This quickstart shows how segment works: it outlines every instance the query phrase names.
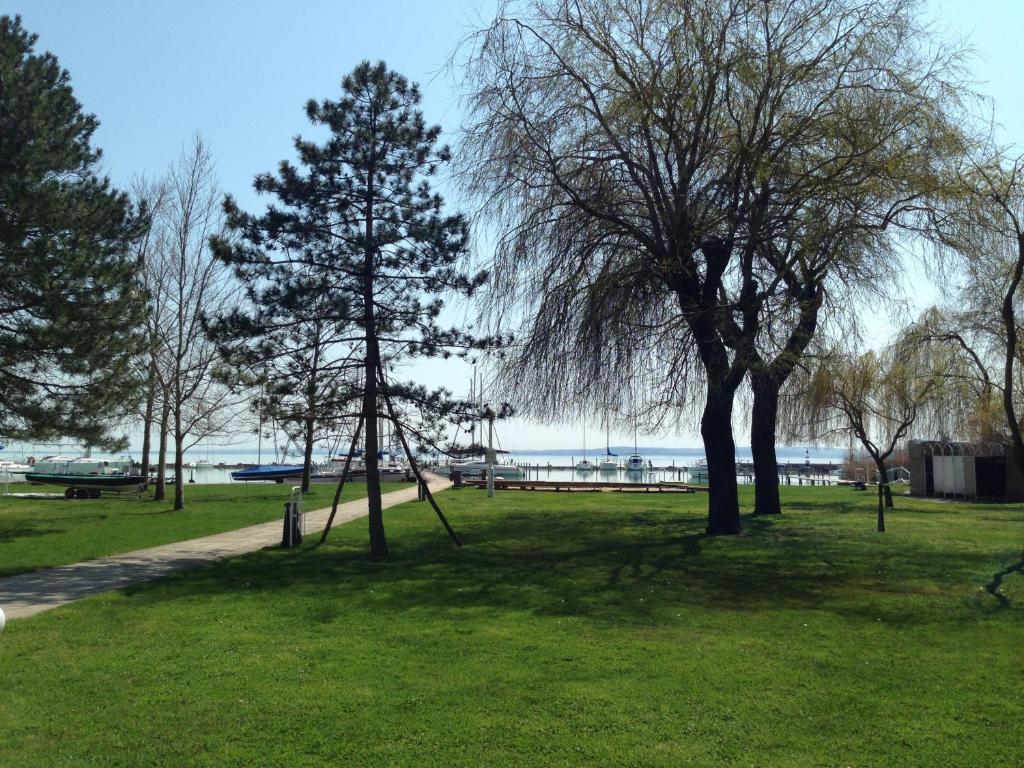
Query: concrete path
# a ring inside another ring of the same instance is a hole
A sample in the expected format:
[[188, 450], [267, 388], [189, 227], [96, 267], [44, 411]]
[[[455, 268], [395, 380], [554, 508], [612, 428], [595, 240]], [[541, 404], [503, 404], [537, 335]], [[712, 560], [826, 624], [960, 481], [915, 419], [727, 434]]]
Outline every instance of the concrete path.
[[[281, 544], [283, 525], [281, 519], [209, 536], [140, 550], [95, 560], [0, 579], [0, 605], [8, 619], [24, 618], [91, 595], [110, 591], [238, 555]], [[333, 527], [367, 515], [367, 500], [363, 498], [340, 504]], [[330, 507], [306, 513], [306, 537], [320, 535], [330, 514]], [[414, 485], [381, 496], [385, 509], [417, 498], [417, 489]], [[430, 490], [435, 493], [450, 486], [450, 480], [427, 474]], [[434, 514], [425, 501], [426, 512]]]

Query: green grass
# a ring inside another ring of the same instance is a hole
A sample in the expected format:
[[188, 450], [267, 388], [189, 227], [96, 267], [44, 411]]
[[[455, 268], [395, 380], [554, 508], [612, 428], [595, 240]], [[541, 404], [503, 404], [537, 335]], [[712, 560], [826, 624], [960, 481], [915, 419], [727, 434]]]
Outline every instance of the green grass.
[[[282, 517], [290, 489], [289, 484], [248, 484], [195, 485], [187, 487], [185, 510], [173, 511], [173, 488], [167, 488], [171, 499], [161, 502], [151, 501], [151, 495], [118, 497], [106, 496], [98, 500], [34, 499], [0, 497], [0, 577], [76, 562], [226, 531]], [[306, 510], [312, 510], [331, 505], [335, 488], [332, 484], [314, 484], [305, 498]], [[344, 489], [344, 500], [365, 497], [365, 483], [351, 483]], [[11, 485], [11, 492], [63, 492], [64, 488]]]
[[1024, 512], [1020, 506], [973, 506], [897, 500], [886, 535], [874, 533], [873, 497], [844, 489], [783, 488], [786, 516], [771, 520], [746, 518], [742, 537], [705, 539], [702, 496], [505, 493], [490, 503], [479, 490], [448, 491], [438, 497], [467, 546], [455, 550], [425, 504], [408, 504], [385, 512], [393, 557], [382, 565], [368, 561], [364, 520], [336, 529], [328, 546], [294, 551], [269, 550], [131, 590], [99, 597], [8, 625], [0, 640], [0, 765], [35, 766], [870, 766], [1007, 766], [1024, 764]]

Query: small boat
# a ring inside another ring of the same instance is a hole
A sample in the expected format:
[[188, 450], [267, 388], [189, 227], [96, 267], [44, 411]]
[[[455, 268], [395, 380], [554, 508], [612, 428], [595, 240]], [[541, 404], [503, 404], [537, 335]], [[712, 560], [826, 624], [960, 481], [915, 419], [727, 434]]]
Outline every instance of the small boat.
[[708, 478], [708, 468], [706, 459], [699, 459], [692, 466], [687, 469], [687, 473], [691, 481], [700, 482], [706, 482]]
[[642, 472], [648, 469], [648, 466], [643, 457], [638, 454], [631, 454], [626, 461], [624, 467], [627, 472]]
[[648, 463], [644, 460], [643, 456], [638, 453], [637, 442], [637, 429], [634, 425], [634, 453], [629, 456], [624, 465], [625, 470], [632, 473], [645, 471], [648, 467]]
[[583, 457], [575, 466], [576, 471], [582, 473], [588, 473], [594, 470], [594, 464], [586, 458], [586, 433], [584, 429], [583, 440]]
[[231, 472], [230, 476], [232, 480], [245, 482], [254, 481], [267, 481], [283, 483], [285, 479], [293, 477], [301, 477], [304, 469], [302, 465], [278, 465], [259, 465]]
[[31, 484], [38, 484], [66, 486], [65, 496], [70, 499], [99, 498], [103, 491], [111, 492], [142, 491], [146, 485], [146, 478], [140, 475], [118, 474], [92, 474], [27, 472], [24, 478]]
[[[379, 465], [378, 470], [378, 477], [383, 482], [409, 479], [412, 475], [411, 468], [401, 466]], [[343, 473], [342, 468], [336, 468], [332, 467], [326, 472], [315, 467], [310, 471], [310, 483], [337, 483], [341, 480]], [[363, 466], [350, 468], [346, 478], [346, 482], [365, 482], [367, 478], [367, 469]], [[288, 476], [288, 480], [301, 481], [302, 475], [301, 471], [296, 476]]]
[[37, 460], [33, 459], [26, 460], [32, 465], [34, 472], [67, 475], [90, 475], [95, 474], [126, 473], [130, 471], [131, 465], [131, 460], [127, 458], [110, 460], [94, 459], [88, 456], [76, 457], [57, 455], [43, 457]]
[[[465, 462], [457, 462], [444, 466], [437, 467], [430, 470], [439, 475], [448, 477], [454, 472], [460, 472], [464, 478], [485, 477], [488, 465], [485, 461], [467, 461]], [[516, 466], [501, 464], [493, 464], [495, 478], [520, 479], [524, 476], [522, 469]]]
[[602, 472], [615, 471], [619, 468], [616, 455], [611, 453], [610, 448], [610, 428], [606, 422], [606, 453], [604, 457], [598, 464], [598, 470]]

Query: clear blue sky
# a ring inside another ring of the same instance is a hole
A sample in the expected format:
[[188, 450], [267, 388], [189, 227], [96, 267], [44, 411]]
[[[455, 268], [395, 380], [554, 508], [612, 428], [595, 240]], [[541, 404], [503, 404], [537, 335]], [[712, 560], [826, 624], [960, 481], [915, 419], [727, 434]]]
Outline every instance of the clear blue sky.
[[[165, 171], [194, 132], [200, 132], [212, 148], [222, 185], [252, 211], [264, 204], [250, 191], [253, 173], [271, 169], [291, 152], [291, 136], [308, 131], [302, 107], [308, 98], [335, 97], [341, 77], [363, 59], [380, 59], [422, 85], [426, 118], [443, 126], [452, 144], [461, 114], [445, 64], [461, 37], [493, 8], [493, 0], [294, 0], [288, 3], [265, 0], [176, 0], [172, 2], [40, 0], [17, 4], [0, 0], [0, 13], [21, 13], [25, 27], [39, 35], [39, 48], [54, 52], [71, 75], [77, 98], [102, 121], [95, 140], [105, 153], [107, 171], [118, 184], [125, 184], [136, 174], [158, 175]], [[994, 98], [1005, 141], [1024, 145], [1024, 106], [1021, 95], [1024, 71], [1020, 34], [1024, 31], [1024, 3], [1019, 0], [932, 0], [930, 7], [937, 23], [950, 34], [962, 34], [978, 52], [972, 68], [980, 90]], [[502, 443], [520, 448], [571, 447], [581, 440], [572, 430], [521, 423], [508, 423], [502, 430]], [[452, 365], [426, 364], [415, 372], [420, 379], [464, 392], [470, 373]], [[664, 445], [699, 445], [696, 426], [688, 434], [653, 436], [640, 442]], [[588, 444], [598, 443], [601, 430], [594, 419]], [[633, 437], [625, 429], [617, 438], [628, 443]]]

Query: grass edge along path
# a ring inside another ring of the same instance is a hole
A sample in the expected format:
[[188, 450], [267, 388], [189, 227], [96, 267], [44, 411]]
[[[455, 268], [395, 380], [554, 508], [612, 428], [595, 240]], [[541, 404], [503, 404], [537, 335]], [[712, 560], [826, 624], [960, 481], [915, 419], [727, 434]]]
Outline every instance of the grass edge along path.
[[[88, 596], [118, 589], [210, 563], [216, 560], [238, 556], [280, 543], [282, 534], [282, 521], [276, 520], [221, 533], [40, 571], [19, 574], [0, 580], [0, 605], [9, 620], [25, 618]], [[367, 499], [363, 497], [339, 505], [334, 525], [352, 521], [367, 514]], [[327, 507], [306, 513], [306, 536], [313, 536], [322, 532], [332, 508]], [[417, 498], [417, 485], [382, 495], [382, 506], [388, 508]], [[429, 483], [432, 493], [449, 487], [450, 481], [430, 475]]]
[[[73, 564], [216, 534], [280, 519], [291, 489], [287, 485], [272, 483], [224, 483], [189, 486], [184, 510], [174, 510], [171, 499], [156, 501], [149, 493], [105, 496], [97, 500], [65, 500], [62, 487], [42, 486], [41, 491], [60, 491], [59, 498], [32, 498], [0, 496], [0, 579], [19, 574]], [[334, 484], [315, 484], [303, 498], [307, 509], [317, 509], [331, 503], [335, 489]], [[366, 495], [365, 483], [348, 483], [341, 500], [349, 501]]]

